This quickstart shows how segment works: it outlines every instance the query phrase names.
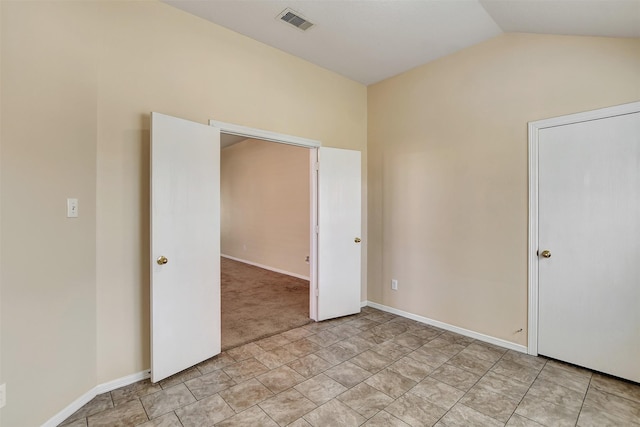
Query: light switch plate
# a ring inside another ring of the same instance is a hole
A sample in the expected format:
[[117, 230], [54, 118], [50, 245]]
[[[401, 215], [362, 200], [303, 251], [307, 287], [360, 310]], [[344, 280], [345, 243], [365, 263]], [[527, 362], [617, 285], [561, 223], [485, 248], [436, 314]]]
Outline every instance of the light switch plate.
[[67, 201], [67, 217], [70, 218], [74, 218], [78, 217], [78, 199], [74, 198], [68, 198]]

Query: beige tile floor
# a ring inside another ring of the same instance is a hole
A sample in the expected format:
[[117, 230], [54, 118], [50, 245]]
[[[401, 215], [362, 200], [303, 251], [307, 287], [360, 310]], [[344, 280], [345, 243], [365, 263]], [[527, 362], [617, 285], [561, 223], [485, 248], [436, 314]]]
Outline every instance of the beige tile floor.
[[196, 427], [215, 426], [401, 426], [583, 426], [640, 426], [640, 386], [542, 357], [531, 357], [367, 307], [359, 315], [312, 324], [230, 350], [157, 384], [143, 381], [98, 396], [62, 424], [67, 427], [128, 426]]

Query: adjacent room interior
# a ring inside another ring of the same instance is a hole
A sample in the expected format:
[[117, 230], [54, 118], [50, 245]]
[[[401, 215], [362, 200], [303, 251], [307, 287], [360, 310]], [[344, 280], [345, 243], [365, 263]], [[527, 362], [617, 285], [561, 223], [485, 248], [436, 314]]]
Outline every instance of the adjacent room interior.
[[222, 349], [226, 350], [251, 341], [270, 336], [309, 323], [310, 233], [310, 149], [279, 143], [221, 134], [221, 269]]

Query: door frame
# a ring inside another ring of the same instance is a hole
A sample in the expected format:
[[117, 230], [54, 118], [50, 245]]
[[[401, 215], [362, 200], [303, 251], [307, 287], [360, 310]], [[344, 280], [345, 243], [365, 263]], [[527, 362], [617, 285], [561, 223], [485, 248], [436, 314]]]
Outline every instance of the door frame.
[[310, 193], [310, 225], [309, 229], [310, 237], [310, 284], [309, 295], [310, 311], [309, 315], [312, 320], [318, 321], [318, 303], [317, 299], [318, 291], [318, 242], [317, 235], [318, 213], [317, 197], [318, 195], [318, 176], [316, 167], [318, 163], [318, 148], [322, 146], [321, 141], [295, 136], [229, 123], [219, 121], [211, 119], [209, 125], [220, 129], [220, 134], [228, 134], [232, 135], [301, 147], [309, 149]]
[[538, 221], [539, 217], [538, 202], [539, 191], [538, 187], [539, 167], [538, 159], [539, 139], [539, 131], [543, 129], [618, 116], [640, 112], [640, 101], [626, 104], [589, 111], [529, 122], [528, 127], [528, 150], [529, 166], [528, 170], [529, 186], [528, 254], [528, 354], [538, 356], [538, 307], [539, 288], [538, 265], [539, 261], [538, 250]]

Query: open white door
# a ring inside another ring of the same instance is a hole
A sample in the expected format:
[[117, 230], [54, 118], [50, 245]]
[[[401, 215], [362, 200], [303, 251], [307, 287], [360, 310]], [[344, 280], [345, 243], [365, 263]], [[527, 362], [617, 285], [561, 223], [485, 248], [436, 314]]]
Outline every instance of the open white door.
[[360, 312], [361, 278], [361, 153], [357, 151], [322, 147], [318, 148], [319, 156], [318, 185], [318, 225], [317, 296], [317, 321], [353, 314]]
[[220, 294], [220, 164], [220, 130], [216, 128], [152, 112], [151, 119], [151, 380], [156, 382], [220, 353], [221, 343]]

